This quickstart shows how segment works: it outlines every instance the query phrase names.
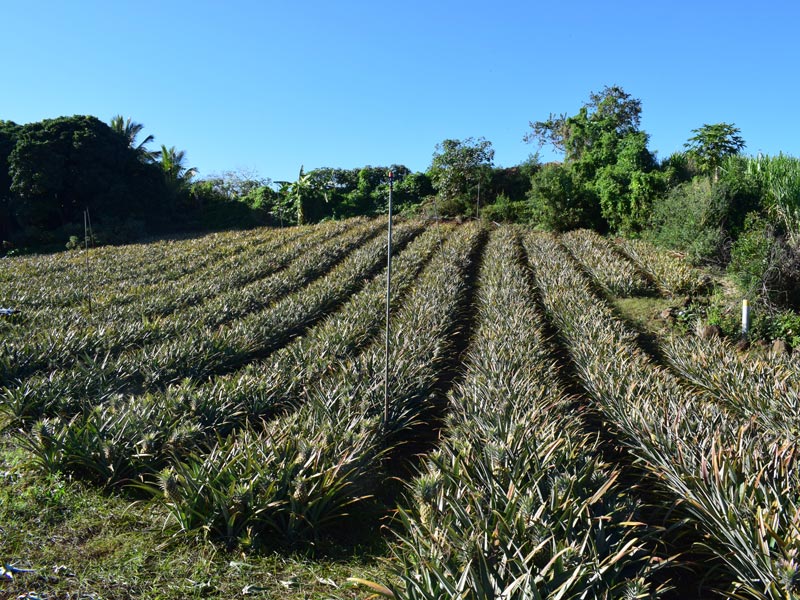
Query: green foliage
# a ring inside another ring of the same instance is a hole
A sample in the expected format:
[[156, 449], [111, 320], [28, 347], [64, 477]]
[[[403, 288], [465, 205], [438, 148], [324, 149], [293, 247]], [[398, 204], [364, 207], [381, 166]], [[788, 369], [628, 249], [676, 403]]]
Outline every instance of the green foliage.
[[604, 139], [615, 147], [604, 150], [616, 155], [608, 161], [612, 161], [597, 168], [593, 184], [600, 202], [602, 215], [612, 230], [624, 233], [636, 233], [646, 224], [653, 200], [664, 187], [663, 177], [654, 170], [654, 157], [647, 148], [648, 136], [643, 132], [639, 131], [630, 133], [618, 140], [604, 135]]
[[126, 242], [149, 233], [186, 228], [198, 225], [202, 219], [198, 213], [201, 203], [192, 203], [189, 186], [195, 170], [184, 166], [184, 153], [162, 145], [159, 153], [151, 153], [146, 148], [153, 136], [138, 141], [143, 125], [118, 115], [108, 125], [91, 116], [74, 116], [46, 120], [21, 126], [4, 122], [0, 123], [0, 164], [6, 168], [0, 168], [0, 237], [18, 244], [63, 246], [69, 236], [82, 233], [84, 211], [88, 208], [96, 232], [103, 242]]
[[577, 115], [568, 118], [565, 113], [559, 116], [553, 114], [545, 121], [530, 122], [532, 130], [523, 138], [528, 142], [538, 142], [540, 147], [549, 143], [558, 151], [564, 153], [566, 162], [580, 161], [587, 152], [594, 152], [598, 141], [605, 134], [610, 134], [612, 138], [619, 138], [638, 131], [641, 112], [641, 101], [632, 97], [619, 86], [606, 86], [600, 93], [590, 93], [589, 101], [582, 107]]
[[171, 206], [167, 200], [167, 190], [156, 166], [144, 163], [137, 152], [129, 146], [129, 140], [94, 117], [76, 116], [42, 121], [22, 126], [17, 131], [12, 149], [8, 156], [8, 172], [11, 180], [7, 206], [10, 213], [13, 237], [24, 243], [52, 241], [59, 242], [58, 236], [63, 235], [58, 246], [83, 223], [83, 211], [88, 208], [98, 231], [111, 224], [129, 217], [144, 219], [152, 226], [169, 223], [172, 216]]
[[722, 225], [728, 236], [733, 239], [737, 238], [743, 231], [747, 214], [762, 210], [762, 187], [758, 180], [750, 171], [751, 160], [737, 155], [725, 157], [720, 166], [718, 180], [716, 184], [720, 190], [720, 194], [724, 199], [724, 211], [722, 215]]
[[748, 174], [758, 182], [762, 189], [764, 206], [773, 220], [780, 223], [794, 248], [800, 247], [800, 159], [780, 154], [774, 157], [760, 157], [749, 159], [747, 166]]
[[501, 192], [496, 198], [494, 203], [482, 207], [481, 212], [481, 217], [490, 221], [512, 223], [522, 223], [529, 222], [531, 218], [531, 204], [525, 200], [517, 201], [511, 200], [506, 194]]
[[[747, 160], [734, 156], [722, 160], [717, 181], [705, 176], [698, 176], [691, 180], [674, 186], [665, 194], [656, 197], [645, 236], [660, 245], [686, 252], [693, 262], [715, 262], [723, 264], [729, 260], [730, 241], [736, 239], [742, 232], [746, 215], [757, 210], [760, 202], [759, 188], [755, 179], [747, 173]], [[661, 176], [670, 177], [665, 170]]]
[[708, 178], [702, 177], [679, 185], [654, 201], [648, 230], [645, 236], [658, 245], [686, 252], [692, 262], [697, 263], [714, 259], [718, 257], [725, 239], [722, 227], [725, 199], [719, 186], [715, 186]]
[[12, 179], [9, 171], [8, 158], [15, 146], [21, 127], [10, 121], [0, 121], [0, 241], [5, 241], [10, 239], [14, 226], [12, 207], [12, 195], [10, 190]]
[[784, 310], [779, 312], [773, 316], [770, 331], [770, 339], [780, 339], [786, 341], [792, 348], [796, 349], [800, 348], [800, 316], [797, 312]]
[[403, 210], [421, 202], [425, 198], [433, 194], [434, 190], [430, 177], [425, 172], [419, 172], [415, 173], [410, 173], [399, 179], [395, 185], [394, 200], [399, 210]]
[[512, 202], [525, 200], [527, 193], [530, 189], [531, 183], [531, 178], [541, 167], [536, 156], [532, 156], [529, 160], [511, 168], [496, 168], [492, 169], [490, 182], [482, 189], [482, 198], [485, 197], [487, 205], [504, 194]]
[[[400, 209], [416, 203], [432, 192], [429, 178], [423, 173], [413, 173], [404, 165], [392, 165], [388, 167], [368, 165], [359, 169], [319, 168], [309, 171], [301, 193], [303, 200], [303, 216], [309, 224], [332, 218], [338, 219], [359, 216], [385, 214], [388, 206], [389, 183], [388, 174], [390, 170], [394, 173], [394, 203]], [[297, 207], [297, 183], [278, 182], [282, 187], [272, 212], [277, 217], [279, 212], [289, 206]]]
[[159, 159], [159, 163], [163, 173], [166, 184], [171, 193], [177, 196], [181, 194], [187, 190], [192, 178], [197, 174], [197, 169], [193, 167], [187, 167], [184, 163], [186, 156], [183, 150], [177, 150], [174, 145], [168, 148], [163, 144], [160, 150]]
[[538, 141], [540, 145], [548, 143], [565, 154], [565, 164], [569, 165], [579, 177], [572, 182], [579, 181], [585, 187], [584, 196], [592, 195], [599, 202], [602, 216], [613, 231], [635, 233], [643, 228], [653, 199], [664, 186], [664, 178], [653, 172], [656, 165], [654, 155], [647, 149], [648, 135], [639, 129], [642, 102], [632, 97], [616, 85], [591, 94], [589, 100], [573, 117], [551, 115], [548, 120], [530, 123], [532, 130], [526, 137], [526, 141]]
[[440, 201], [440, 210], [443, 215], [473, 214], [477, 196], [477, 187], [483, 183], [484, 188], [489, 181], [494, 153], [490, 142], [482, 138], [474, 139], [470, 137], [463, 140], [448, 139], [437, 145], [428, 174]]
[[761, 301], [772, 305], [800, 307], [800, 252], [789, 244], [784, 236], [767, 219], [756, 213], [752, 213], [747, 216], [744, 233], [733, 244], [728, 272], [751, 299], [757, 298]]
[[233, 228], [246, 228], [262, 225], [280, 225], [282, 215], [277, 212], [282, 208], [279, 204], [279, 194], [269, 186], [269, 180], [260, 178], [254, 174], [229, 171], [221, 175], [195, 182], [190, 185], [190, 196], [198, 215], [199, 225], [205, 230], [215, 230]]
[[597, 200], [570, 165], [552, 163], [546, 165], [531, 178], [531, 189], [528, 194], [532, 222], [543, 228], [555, 231], [566, 231], [579, 228], [600, 228], [601, 222]]
[[129, 118], [125, 119], [120, 115], [115, 115], [109, 124], [112, 130], [123, 137], [127, 142], [129, 147], [145, 162], [151, 162], [157, 154], [147, 151], [146, 145], [154, 140], [154, 135], [149, 135], [142, 141], [137, 143], [137, 138], [143, 129], [144, 125], [133, 121]]
[[701, 128], [691, 130], [694, 134], [684, 145], [687, 149], [687, 153], [692, 160], [696, 162], [702, 173], [710, 175], [717, 181], [720, 165], [725, 157], [738, 154], [745, 146], [744, 140], [740, 135], [740, 130], [732, 124], [724, 123], [711, 124], [704, 124]]
[[752, 297], [758, 295], [764, 283], [763, 279], [769, 267], [774, 242], [771, 227], [758, 213], [752, 213], [747, 216], [744, 232], [733, 245], [728, 271], [741, 287]]
[[693, 168], [693, 165], [684, 152], [675, 152], [662, 161], [660, 165], [660, 169], [668, 186], [672, 187], [691, 180], [693, 176], [697, 174]]

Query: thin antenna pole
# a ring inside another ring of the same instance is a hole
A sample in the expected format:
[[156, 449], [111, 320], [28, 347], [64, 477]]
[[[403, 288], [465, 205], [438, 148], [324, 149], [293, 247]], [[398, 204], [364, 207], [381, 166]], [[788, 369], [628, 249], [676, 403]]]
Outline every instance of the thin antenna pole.
[[480, 219], [480, 191], [481, 185], [480, 178], [478, 182], [477, 195], [476, 215], [476, 219]]
[[88, 207], [84, 212], [84, 240], [86, 259], [86, 263], [85, 274], [86, 282], [85, 282], [88, 306], [90, 315], [92, 313], [92, 309], [90, 283], [89, 260], [88, 246], [89, 244], [89, 222]]
[[390, 346], [390, 299], [391, 277], [392, 239], [392, 206], [393, 184], [393, 172], [390, 170], [388, 174], [389, 178], [388, 231], [387, 262], [386, 297], [385, 350], [385, 366], [384, 389], [384, 427], [388, 427], [389, 415], [389, 370], [390, 366], [389, 362]]
[[88, 206], [87, 205], [86, 212], [86, 216], [88, 224], [88, 228], [89, 236], [91, 243], [91, 244], [94, 248], [95, 243], [92, 226], [90, 214]]

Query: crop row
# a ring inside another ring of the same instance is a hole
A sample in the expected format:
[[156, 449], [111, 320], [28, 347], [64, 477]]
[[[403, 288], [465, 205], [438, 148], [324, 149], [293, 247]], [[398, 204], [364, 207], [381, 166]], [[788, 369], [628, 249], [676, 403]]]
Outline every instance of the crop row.
[[695, 269], [690, 266], [680, 257], [674, 253], [659, 249], [644, 241], [635, 239], [616, 239], [616, 246], [655, 282], [662, 294], [671, 297], [695, 294], [707, 285], [705, 278]]
[[633, 454], [638, 457], [664, 491], [672, 495], [678, 509], [703, 532], [705, 549], [709, 550], [724, 578], [718, 585], [726, 586], [725, 593], [758, 598], [790, 598], [798, 593], [800, 537], [799, 485], [795, 457], [798, 452], [793, 441], [766, 433], [721, 404], [691, 390], [668, 371], [657, 366], [636, 346], [634, 334], [614, 318], [610, 308], [594, 295], [582, 274], [571, 267], [556, 242], [545, 235], [528, 235], [526, 245], [543, 301], [568, 350], [582, 384]]
[[312, 232], [314, 227], [274, 230], [266, 229], [243, 233], [216, 234], [188, 240], [156, 242], [142, 245], [92, 248], [78, 252], [4, 259], [3, 291], [0, 302], [26, 310], [39, 307], [55, 308], [69, 306], [83, 301], [90, 288], [99, 290], [121, 290], [130, 285], [148, 286], [185, 277], [204, 270], [218, 261], [233, 259], [237, 256], [283, 243], [297, 236]]
[[202, 528], [219, 537], [245, 544], [255, 541], [270, 543], [280, 542], [308, 547], [329, 533], [342, 533], [342, 525], [372, 524], [366, 511], [382, 491], [387, 459], [412, 438], [413, 428], [427, 419], [432, 409], [430, 397], [442, 373], [441, 367], [453, 345], [453, 337], [468, 286], [467, 276], [476, 250], [483, 236], [479, 228], [471, 224], [460, 228], [425, 270], [393, 320], [391, 337], [388, 420], [384, 418], [383, 368], [385, 355], [383, 340], [378, 340], [362, 353], [333, 366], [331, 372], [310, 388], [301, 409], [258, 427], [237, 432], [205, 454], [174, 465], [160, 475], [165, 500], [177, 520], [186, 529]]
[[446, 437], [440, 449], [427, 458], [421, 474], [409, 486], [410, 509], [400, 511], [405, 533], [401, 532], [394, 571], [401, 584], [394, 593], [396, 598], [496, 598], [657, 597], [664, 589], [648, 581], [650, 563], [636, 536], [636, 508], [617, 481], [618, 471], [598, 458], [598, 439], [582, 432], [580, 415], [562, 390], [549, 349], [538, 326], [519, 242], [510, 228], [494, 232], [483, 257], [477, 294], [478, 324], [468, 353], [464, 378], [451, 395]]
[[800, 378], [796, 364], [752, 354], [743, 355], [727, 340], [672, 336], [663, 340], [661, 347], [670, 365], [683, 377], [722, 400], [734, 411], [746, 418], [756, 420], [764, 429], [794, 441], [800, 440]]
[[[229, 294], [248, 284], [268, 276], [284, 268], [311, 246], [333, 239], [362, 222], [356, 219], [312, 228], [282, 229], [272, 233], [269, 243], [248, 243], [247, 238], [238, 240], [237, 252], [228, 252], [219, 260], [207, 261], [218, 241], [203, 238], [192, 245], [174, 245], [169, 261], [161, 267], [162, 279], [146, 284], [134, 278], [107, 284], [102, 276], [93, 279], [92, 287], [72, 290], [66, 285], [54, 286], [59, 292], [84, 297], [80, 305], [48, 306], [38, 308], [22, 307], [21, 312], [5, 320], [3, 348], [0, 356], [8, 356], [12, 346], [16, 347], [17, 366], [29, 372], [32, 367], [53, 355], [59, 356], [68, 363], [70, 358], [92, 352], [95, 338], [100, 346], [131, 342], [127, 346], [138, 344], [136, 336], [145, 339], [155, 323], [183, 308], [202, 312], [201, 304], [220, 295]], [[41, 295], [46, 297], [54, 282], [45, 282]], [[36, 283], [29, 283], [29, 290], [37, 289]], [[148, 245], [141, 252], [145, 261]], [[195, 264], [206, 264], [204, 269], [195, 268]], [[29, 360], [18, 360], [23, 355]]]
[[[304, 399], [305, 390], [313, 386], [330, 371], [332, 364], [350, 357], [373, 339], [382, 324], [385, 282], [377, 276], [337, 311], [305, 334], [264, 360], [250, 364], [239, 372], [202, 383], [189, 380], [164, 391], [108, 403], [71, 418], [43, 421], [34, 430], [34, 451], [49, 468], [67, 470], [106, 485], [115, 485], [142, 478], [165, 467], [170, 460], [186, 458], [190, 453], [207, 449], [214, 441], [246, 426], [275, 418], [300, 406]], [[439, 244], [439, 237], [432, 229], [415, 239], [394, 261], [391, 303], [396, 307], [406, 294]]]
[[588, 230], [576, 230], [561, 235], [560, 240], [570, 253], [593, 278], [598, 285], [608, 294], [615, 296], [631, 296], [640, 295], [648, 291], [649, 283], [634, 267], [631, 262], [623, 258], [614, 250], [612, 244], [595, 232]]
[[[215, 246], [208, 238], [197, 239], [192, 247], [185, 244], [171, 246], [170, 260], [160, 265], [161, 280], [146, 284], [132, 275], [128, 279], [107, 281], [108, 276], [119, 268], [112, 254], [104, 263], [93, 257], [94, 270], [91, 290], [85, 277], [78, 281], [78, 287], [67, 278], [49, 273], [43, 277], [17, 278], [17, 282], [24, 281], [24, 293], [32, 296], [37, 303], [34, 307], [17, 293], [8, 298], [6, 306], [20, 311], [0, 323], [3, 329], [3, 353], [8, 354], [8, 345], [35, 344], [45, 348], [63, 338], [79, 338], [83, 335], [93, 335], [93, 331], [128, 327], [132, 321], [142, 321], [166, 315], [182, 307], [190, 306], [212, 295], [214, 289], [223, 287], [226, 279], [231, 279], [229, 288], [235, 287], [241, 277], [255, 279], [261, 271], [281, 269], [291, 257], [275, 261], [275, 255], [284, 253], [292, 245], [302, 248], [302, 239], [325, 233], [322, 227], [318, 230], [291, 228], [272, 235], [272, 243], [248, 243], [243, 239], [226, 254], [213, 251]], [[146, 262], [150, 252], [146, 244], [139, 252], [142, 261]], [[21, 265], [30, 268], [29, 262], [11, 263], [18, 271]], [[38, 356], [38, 352], [32, 347], [29, 355]], [[65, 349], [64, 354], [75, 354], [74, 350]], [[90, 250], [88, 256], [101, 250]]]
[[[380, 226], [373, 223], [356, 227], [342, 235], [333, 235], [326, 244], [321, 244], [327, 236], [307, 236], [283, 252], [275, 252], [269, 258], [252, 262], [259, 266], [260, 276], [248, 285], [239, 277], [229, 278], [223, 294], [212, 278], [207, 277], [170, 293], [158, 295], [160, 310], [156, 313], [147, 293], [127, 311], [127, 315], [117, 314], [113, 319], [107, 316], [83, 327], [69, 324], [58, 327], [50, 327], [20, 340], [4, 340], [0, 357], [0, 383], [23, 378], [39, 370], [63, 368], [78, 360], [95, 361], [184, 334], [190, 329], [217, 327], [246, 314], [264, 308], [280, 297], [295, 290], [332, 267], [348, 252], [379, 232]], [[171, 312], [180, 305], [186, 305], [185, 309]]]
[[[18, 420], [66, 411], [70, 413], [104, 401], [111, 395], [122, 392], [134, 393], [154, 390], [187, 377], [198, 379], [231, 371], [263, 356], [287, 342], [362, 287], [366, 279], [380, 269], [385, 252], [385, 240], [374, 236], [375, 231], [363, 233], [371, 240], [345, 256], [343, 261], [322, 277], [302, 287], [307, 281], [288, 271], [282, 273], [294, 291], [282, 296], [278, 294], [268, 308], [251, 313], [223, 327], [193, 327], [189, 321], [179, 337], [170, 338], [161, 343], [143, 346], [107, 359], [80, 361], [69, 369], [27, 379], [19, 386], [5, 391], [2, 405], [5, 412]], [[421, 231], [417, 224], [405, 224], [397, 228], [396, 247], [402, 247]], [[336, 253], [340, 257], [362, 240], [342, 244]], [[319, 265], [309, 264], [315, 275], [321, 274]]]

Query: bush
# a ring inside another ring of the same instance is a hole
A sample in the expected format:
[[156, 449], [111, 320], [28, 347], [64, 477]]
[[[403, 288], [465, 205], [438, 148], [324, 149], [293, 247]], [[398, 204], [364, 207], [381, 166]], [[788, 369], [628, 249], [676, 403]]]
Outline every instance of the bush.
[[781, 231], [775, 226], [757, 213], [750, 213], [745, 220], [744, 232], [733, 245], [728, 272], [749, 298], [757, 299], [771, 307], [800, 307], [800, 252], [789, 245]]
[[748, 171], [748, 159], [738, 156], [730, 156], [725, 159], [721, 166], [719, 178], [717, 184], [720, 201], [719, 207], [720, 224], [730, 239], [737, 239], [744, 229], [746, 217], [749, 213], [759, 211], [761, 204], [761, 190], [758, 182]]
[[489, 204], [481, 209], [481, 217], [488, 220], [498, 222], [528, 222], [530, 219], [530, 207], [528, 203], [524, 201], [513, 201], [502, 192], [493, 204]]
[[792, 311], [781, 311], [772, 318], [769, 334], [771, 339], [781, 339], [785, 341], [793, 348], [800, 348], [800, 315]]
[[596, 198], [570, 167], [559, 164], [552, 163], [546, 165], [531, 177], [531, 189], [528, 196], [530, 207], [531, 220], [542, 227], [554, 231], [567, 231], [580, 228], [604, 229], [598, 202]]
[[645, 233], [645, 237], [659, 245], [686, 252], [692, 262], [723, 261], [726, 236], [721, 224], [725, 208], [725, 198], [720, 194], [721, 189], [705, 177], [699, 177], [689, 182], [679, 185], [653, 203], [649, 229]]

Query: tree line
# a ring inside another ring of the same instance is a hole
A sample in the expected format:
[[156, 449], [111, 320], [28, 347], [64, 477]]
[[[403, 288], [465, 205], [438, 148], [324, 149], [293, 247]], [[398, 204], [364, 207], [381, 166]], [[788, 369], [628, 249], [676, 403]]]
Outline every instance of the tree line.
[[167, 231], [187, 217], [187, 190], [196, 170], [184, 166], [184, 152], [163, 145], [157, 152], [146, 149], [153, 137], [138, 141], [142, 126], [120, 116], [114, 117], [108, 125], [93, 116], [72, 116], [21, 125], [8, 121], [0, 121], [0, 233], [5, 247], [28, 245], [36, 247], [63, 246], [65, 239], [83, 233], [84, 214], [88, 212], [108, 241], [129, 241], [150, 233]]
[[394, 175], [394, 200], [401, 213], [530, 223], [545, 230], [563, 231], [585, 227], [605, 233], [642, 237], [686, 253], [692, 260], [729, 266], [744, 287], [776, 302], [800, 304], [800, 161], [791, 157], [743, 157], [745, 142], [737, 126], [729, 123], [705, 124], [691, 131], [683, 150], [659, 161], [641, 124], [642, 102], [615, 85], [591, 94], [575, 115], [553, 114], [532, 123], [524, 139], [540, 148], [548, 144], [563, 158], [543, 165], [537, 152], [523, 163], [507, 168], [495, 166], [493, 145], [483, 138], [447, 139], [436, 146], [428, 170], [414, 173], [403, 165], [300, 169], [296, 181], [272, 181], [253, 173], [228, 172], [197, 180], [196, 170], [186, 166], [184, 153], [171, 146], [151, 151], [152, 135], [141, 139], [142, 125], [117, 115], [107, 124], [92, 116], [64, 117], [23, 125], [0, 120], [0, 236], [5, 246], [60, 246], [83, 235], [84, 212], [90, 215], [103, 242], [122, 242], [161, 232], [270, 225], [281, 226], [386, 212], [390, 169]]

